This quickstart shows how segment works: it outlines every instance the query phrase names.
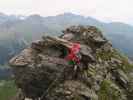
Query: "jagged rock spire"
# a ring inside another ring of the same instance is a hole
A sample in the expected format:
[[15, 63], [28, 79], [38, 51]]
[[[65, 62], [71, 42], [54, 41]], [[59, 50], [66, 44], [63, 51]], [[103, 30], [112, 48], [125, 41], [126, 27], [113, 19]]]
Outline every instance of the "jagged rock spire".
[[[111, 43], [103, 36], [100, 30], [93, 26], [72, 26], [63, 31], [65, 33], [59, 37], [59, 39], [52, 37], [44, 36], [43, 39], [32, 43], [32, 45], [24, 50], [17, 56], [10, 60], [10, 64], [12, 67], [15, 76], [15, 80], [18, 87], [21, 91], [23, 98], [31, 98], [34, 100], [92, 100], [132, 100], [133, 94], [133, 65], [127, 60], [129, 59], [118, 52], [118, 51], [113, 48]], [[77, 70], [73, 70], [75, 65], [69, 65], [67, 61], [64, 58], [64, 50], [67, 50], [67, 46], [64, 43], [64, 41], [68, 43], [71, 42], [77, 42], [81, 44], [81, 48], [80, 52], [81, 56], [81, 64], [77, 65]], [[20, 100], [19, 96], [17, 100]]]

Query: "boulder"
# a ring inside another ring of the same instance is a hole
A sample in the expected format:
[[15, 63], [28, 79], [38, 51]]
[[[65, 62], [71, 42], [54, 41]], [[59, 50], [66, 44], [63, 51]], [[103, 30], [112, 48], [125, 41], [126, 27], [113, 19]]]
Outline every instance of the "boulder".
[[[133, 90], [128, 88], [133, 88], [133, 85], [131, 85], [133, 78], [131, 75], [133, 67], [132, 63], [113, 48], [111, 43], [103, 36], [100, 30], [93, 26], [72, 26], [63, 31], [65, 33], [58, 37], [44, 36], [42, 40], [36, 41], [31, 44], [31, 46], [25, 49], [19, 54], [15, 57], [10, 60], [10, 64], [13, 70], [15, 80], [17, 87], [21, 90], [21, 94], [23, 94], [23, 98], [27, 99], [28, 98], [32, 100], [132, 100], [131, 97], [133, 97]], [[80, 59], [80, 63], [70, 64], [68, 60], [65, 59], [69, 51], [69, 46], [73, 43], [80, 43], [80, 50], [78, 56]], [[19, 97], [18, 96], [18, 100], [24, 100]], [[130, 97], [129, 95], [130, 92]]]

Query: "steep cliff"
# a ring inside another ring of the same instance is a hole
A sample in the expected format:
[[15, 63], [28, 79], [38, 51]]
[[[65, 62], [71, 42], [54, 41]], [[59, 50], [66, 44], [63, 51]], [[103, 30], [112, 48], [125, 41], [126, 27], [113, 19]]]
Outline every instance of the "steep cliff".
[[[19, 88], [19, 92], [16, 97], [16, 100], [23, 100], [26, 98], [30, 98], [34, 100], [132, 100], [133, 94], [133, 65], [131, 61], [117, 50], [113, 48], [111, 43], [103, 36], [100, 30], [93, 26], [72, 26], [63, 31], [64, 34], [59, 37], [53, 37], [45, 36], [40, 40], [32, 43], [31, 46], [22, 51], [19, 55], [10, 60], [10, 64], [12, 67], [14, 73], [16, 84]], [[70, 64], [65, 58], [69, 50], [66, 45], [66, 44], [70, 43], [80, 43], [80, 50], [79, 54], [80, 58], [80, 63], [76, 64]]]

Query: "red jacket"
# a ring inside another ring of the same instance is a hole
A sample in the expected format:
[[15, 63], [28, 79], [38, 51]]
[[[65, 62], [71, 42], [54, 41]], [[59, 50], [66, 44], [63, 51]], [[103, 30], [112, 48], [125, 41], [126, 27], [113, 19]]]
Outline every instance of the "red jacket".
[[79, 53], [80, 49], [80, 44], [78, 43], [72, 43], [72, 45], [69, 49], [69, 53], [66, 57], [66, 60], [70, 61], [74, 61], [76, 63], [80, 63], [80, 58], [78, 58], [77, 54]]

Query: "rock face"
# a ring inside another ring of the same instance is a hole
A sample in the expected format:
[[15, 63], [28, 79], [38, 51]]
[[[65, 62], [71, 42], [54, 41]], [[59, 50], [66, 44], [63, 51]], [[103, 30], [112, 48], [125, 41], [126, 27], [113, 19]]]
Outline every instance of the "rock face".
[[80, 54], [81, 58], [80, 60], [80, 64], [76, 65], [71, 65], [64, 59], [65, 55], [64, 51], [68, 51], [68, 49], [64, 46], [62, 42], [54, 41], [57, 39], [53, 40], [52, 41], [52, 37], [44, 36], [42, 40], [38, 41], [32, 43], [31, 46], [22, 51], [19, 55], [10, 60], [10, 64], [14, 72], [16, 84], [21, 92], [18, 92], [21, 98], [17, 97], [16, 100], [23, 100], [27, 98], [31, 98], [33, 100], [132, 100], [133, 96], [133, 67], [132, 63], [128, 59], [128, 58], [121, 54], [116, 50], [112, 47], [111, 43], [103, 36], [100, 30], [93, 26], [72, 26], [63, 31], [65, 33], [59, 37], [62, 40], [69, 42], [77, 42], [81, 44]]

